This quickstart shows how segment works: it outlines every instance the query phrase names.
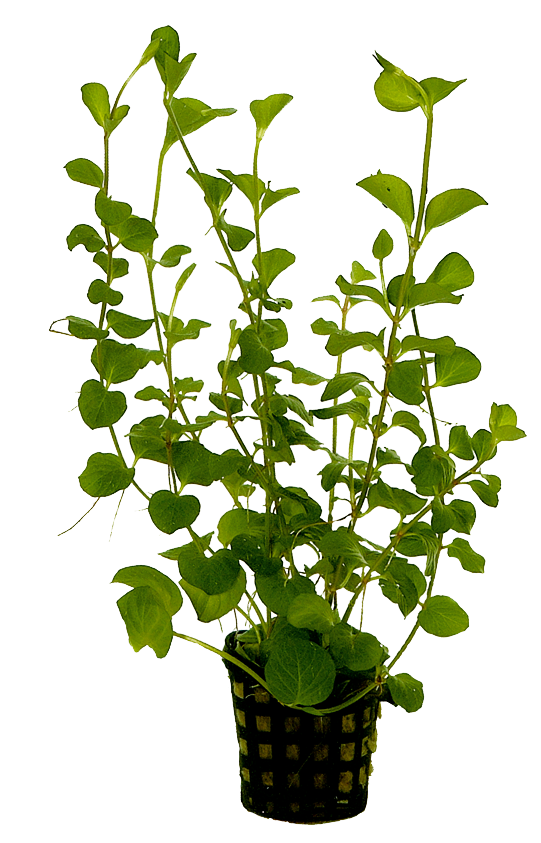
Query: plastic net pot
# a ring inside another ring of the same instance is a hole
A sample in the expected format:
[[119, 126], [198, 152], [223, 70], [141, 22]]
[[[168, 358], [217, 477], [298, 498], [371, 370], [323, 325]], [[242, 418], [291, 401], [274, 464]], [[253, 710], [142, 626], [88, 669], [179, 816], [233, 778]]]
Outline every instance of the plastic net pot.
[[[318, 716], [283, 705], [241, 668], [224, 660], [229, 674], [239, 749], [239, 761], [242, 803], [245, 809], [260, 816], [277, 820], [307, 824], [331, 822], [356, 816], [366, 809], [369, 777], [372, 770], [371, 757], [376, 748], [376, 721], [381, 709], [380, 698], [370, 694], [336, 713]], [[225, 651], [235, 655], [235, 631], [226, 637]]]

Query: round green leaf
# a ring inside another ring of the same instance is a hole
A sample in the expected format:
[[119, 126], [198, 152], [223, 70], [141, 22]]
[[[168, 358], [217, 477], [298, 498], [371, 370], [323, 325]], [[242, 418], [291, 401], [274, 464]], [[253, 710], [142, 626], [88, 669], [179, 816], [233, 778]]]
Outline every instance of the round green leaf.
[[123, 222], [111, 229], [113, 234], [118, 237], [122, 246], [131, 251], [142, 253], [147, 252], [158, 235], [152, 223], [146, 219], [135, 216], [131, 216]]
[[281, 702], [287, 705], [314, 705], [325, 700], [332, 692], [336, 675], [336, 669], [332, 658], [328, 651], [313, 642], [287, 635], [273, 646], [265, 669], [265, 678], [272, 694]]
[[178, 559], [179, 570], [182, 577], [191, 585], [203, 591], [208, 595], [215, 595], [227, 592], [233, 587], [239, 575], [241, 569], [238, 558], [230, 550], [224, 549], [218, 551], [209, 558], [196, 549], [189, 545], [181, 550]]
[[418, 617], [420, 626], [429, 633], [441, 637], [446, 637], [454, 635], [466, 630], [469, 625], [469, 619], [467, 614], [452, 598], [445, 596], [432, 596], [426, 600], [425, 604]]
[[303, 628], [323, 633], [329, 633], [334, 625], [334, 615], [330, 605], [323, 597], [315, 594], [299, 594], [291, 603], [288, 608], [287, 617], [289, 623], [296, 628]]
[[421, 708], [424, 700], [423, 686], [421, 682], [415, 679], [405, 672], [394, 676], [388, 676], [387, 683], [392, 698], [395, 703], [403, 708], [408, 712], [414, 712]]
[[84, 422], [92, 429], [107, 427], [116, 423], [126, 412], [127, 406], [125, 395], [120, 392], [109, 392], [99, 381], [89, 380], [83, 384], [78, 402], [79, 409]]
[[119, 456], [115, 454], [101, 453], [96, 453], [89, 458], [86, 468], [79, 477], [81, 488], [88, 494], [94, 497], [105, 497], [127, 488], [132, 481], [135, 474], [135, 469], [127, 468]]
[[77, 182], [101, 188], [103, 184], [104, 174], [100, 167], [88, 159], [81, 158], [68, 162], [65, 166], [68, 176], [73, 180]]
[[434, 386], [440, 386], [445, 387], [469, 382], [477, 378], [481, 370], [481, 364], [478, 358], [470, 351], [462, 347], [456, 346], [452, 354], [435, 354], [435, 361], [436, 381]]
[[151, 518], [156, 527], [164, 533], [171, 534], [177, 530], [190, 526], [198, 517], [200, 510], [199, 500], [193, 495], [178, 496], [167, 490], [162, 490], [153, 494], [149, 503], [148, 510]]
[[101, 279], [96, 279], [90, 284], [87, 295], [90, 302], [94, 304], [105, 302], [110, 305], [115, 306], [119, 305], [123, 299], [123, 294], [109, 287], [106, 282]]
[[347, 623], [341, 622], [332, 629], [330, 636], [330, 651], [338, 669], [344, 667], [354, 671], [368, 670], [381, 663], [384, 653], [382, 646], [374, 635], [356, 630]]
[[168, 652], [173, 638], [171, 617], [164, 607], [160, 598], [153, 589], [147, 586], [134, 588], [116, 602], [126, 626], [131, 646], [137, 652], [147, 645], [153, 649], [158, 658], [163, 658]]
[[414, 217], [414, 206], [411, 188], [404, 180], [393, 175], [384, 174], [379, 169], [377, 174], [368, 177], [356, 183], [394, 212], [401, 218], [409, 233]]
[[114, 226], [122, 223], [130, 217], [132, 209], [130, 205], [126, 203], [114, 201], [105, 195], [105, 191], [101, 190], [96, 194], [95, 203], [95, 208], [96, 214], [105, 225]]
[[455, 538], [452, 543], [448, 546], [447, 551], [449, 556], [458, 558], [464, 570], [474, 573], [484, 572], [485, 560], [482, 556], [474, 551], [467, 540], [459, 538]]
[[263, 100], [255, 100], [250, 103], [250, 111], [256, 122], [257, 134], [258, 140], [262, 139], [271, 122], [277, 115], [293, 98], [290, 94], [275, 94], [270, 96]]
[[378, 235], [373, 245], [372, 251], [373, 255], [377, 260], [381, 260], [390, 255], [393, 249], [393, 241], [388, 232], [383, 228]]
[[475, 207], [488, 204], [480, 195], [468, 189], [451, 189], [439, 194], [431, 199], [427, 207], [425, 217], [425, 235], [434, 228], [445, 224], [459, 217]]
[[146, 586], [151, 588], [155, 596], [159, 598], [167, 612], [171, 617], [179, 611], [182, 605], [182, 595], [176, 583], [163, 573], [151, 567], [143, 565], [122, 568], [115, 575], [112, 582], [125, 584], [134, 588]]

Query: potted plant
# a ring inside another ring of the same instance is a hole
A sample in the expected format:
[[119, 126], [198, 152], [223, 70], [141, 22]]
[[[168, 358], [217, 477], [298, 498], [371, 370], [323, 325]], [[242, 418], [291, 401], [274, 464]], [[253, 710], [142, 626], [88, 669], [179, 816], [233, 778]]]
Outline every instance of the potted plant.
[[[122, 566], [112, 581], [130, 588], [117, 602], [133, 649], [152, 648], [159, 659], [166, 656], [175, 637], [215, 651], [229, 671], [239, 748], [242, 803], [260, 816], [302, 823], [326, 822], [358, 815], [366, 806], [370, 760], [376, 744], [376, 721], [384, 701], [413, 713], [424, 703], [422, 682], [395, 667], [419, 629], [444, 638], [467, 630], [468, 614], [449, 596], [436, 593], [435, 580], [440, 558], [455, 557], [467, 573], [482, 573], [485, 559], [468, 542], [477, 511], [460, 493], [468, 486], [484, 505], [496, 507], [501, 480], [489, 471], [499, 443], [524, 437], [511, 406], [491, 404], [486, 428], [470, 434], [464, 425], [441, 422], [436, 412], [438, 390], [473, 381], [482, 367], [476, 355], [447, 336], [432, 338], [418, 310], [436, 304], [459, 305], [474, 276], [469, 262], [455, 251], [443, 256], [426, 279], [415, 278], [415, 259], [430, 231], [487, 202], [471, 189], [454, 188], [429, 198], [427, 186], [435, 106], [462, 84], [432, 77], [419, 82], [376, 53], [380, 71], [374, 87], [379, 104], [394, 112], [420, 109], [427, 121], [418, 207], [410, 186], [398, 176], [377, 172], [356, 183], [389, 210], [389, 225], [403, 226], [408, 259], [401, 274], [389, 278], [386, 261], [395, 247], [390, 233], [381, 229], [372, 244], [371, 270], [354, 260], [349, 280], [340, 274], [330, 294], [318, 298], [336, 319], [317, 317], [310, 327], [332, 359], [332, 375], [322, 376], [289, 360], [286, 317], [294, 302], [275, 295], [271, 285], [296, 259], [284, 248], [265, 248], [261, 217], [277, 203], [299, 192], [295, 187], [271, 189], [258, 172], [258, 152], [269, 126], [293, 97], [278, 93], [250, 103], [257, 133], [251, 172], [236, 174], [225, 168], [212, 175], [200, 171], [185, 138], [213, 119], [234, 114], [233, 108], [212, 108], [199, 100], [175, 96], [196, 55], [181, 58], [178, 34], [169, 26], [154, 30], [149, 46], [113, 101], [100, 83], [82, 85], [82, 100], [104, 135], [104, 167], [80, 157], [65, 165], [70, 179], [93, 188], [97, 227], [77, 223], [66, 239], [70, 251], [81, 244], [102, 273], [87, 289], [96, 316], [66, 316], [68, 336], [90, 341], [92, 374], [82, 385], [78, 405], [83, 422], [91, 429], [110, 429], [112, 451], [92, 453], [78, 479], [83, 490], [97, 500], [134, 488], [144, 497], [153, 528], [174, 537], [175, 546], [161, 553], [167, 573], [150, 565]], [[224, 310], [231, 304], [233, 284], [240, 290], [239, 312], [229, 323], [229, 346], [218, 351], [217, 374], [204, 411], [195, 416], [192, 401], [203, 396], [203, 382], [182, 369], [187, 355], [176, 355], [183, 342], [198, 340], [209, 322], [180, 318], [183, 287], [197, 280], [196, 263], [176, 272], [167, 309], [159, 311], [154, 282], [156, 268], [175, 269], [192, 249], [173, 244], [155, 258], [156, 224], [165, 154], [177, 143], [186, 155], [189, 177], [197, 184], [224, 254]], [[110, 194], [110, 138], [129, 113], [121, 95], [134, 74], [152, 60], [164, 84], [164, 139], [159, 158], [153, 209], [149, 218], [133, 214], [131, 205]], [[395, 605], [408, 624], [403, 645], [394, 654], [362, 624], [368, 584]], [[186, 597], [204, 624], [233, 613], [244, 618], [244, 630], [235, 625], [221, 650], [173, 628]], [[118, 310], [133, 253], [143, 259], [151, 311], [142, 319]], [[115, 430], [129, 404], [121, 387], [145, 369], [150, 383], [135, 393], [134, 402], [150, 402], [151, 410], [126, 433], [132, 455]], [[220, 482], [231, 497], [230, 507], [217, 515], [215, 530], [201, 536], [197, 523], [205, 488]], [[313, 452], [314, 470], [302, 486], [288, 485], [287, 473], [301, 447]], [[254, 224], [250, 230], [226, 220], [226, 203], [234, 190], [250, 206]], [[380, 318], [380, 331], [351, 330], [350, 312], [375, 307]], [[412, 459], [403, 460], [393, 447], [393, 430], [404, 428], [418, 444]], [[136, 477], [140, 460], [162, 468], [162, 480], [154, 490], [143, 488]], [[231, 446], [221, 453], [212, 448], [213, 434], [226, 430]], [[393, 520], [385, 539], [373, 518], [383, 511]], [[133, 342], [147, 333], [157, 336], [154, 349]], [[360, 371], [379, 358], [379, 380]], [[299, 387], [316, 387], [310, 403], [299, 395]], [[391, 467], [401, 472], [401, 486], [390, 483]], [[299, 563], [299, 548], [312, 554], [311, 564]]]

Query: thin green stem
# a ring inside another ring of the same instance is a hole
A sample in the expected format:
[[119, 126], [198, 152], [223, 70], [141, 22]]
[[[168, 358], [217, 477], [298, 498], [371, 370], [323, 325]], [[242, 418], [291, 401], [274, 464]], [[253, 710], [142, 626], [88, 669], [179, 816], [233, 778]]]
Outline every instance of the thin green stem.
[[371, 481], [373, 476], [378, 442], [381, 433], [384, 416], [389, 394], [389, 377], [394, 364], [394, 349], [397, 330], [402, 317], [400, 313], [404, 300], [409, 281], [412, 276], [415, 257], [417, 252], [420, 247], [419, 238], [426, 201], [433, 121], [432, 109], [427, 116], [427, 121], [419, 206], [414, 237], [408, 236], [409, 246], [409, 257], [407, 269], [403, 276], [399, 290], [396, 308], [385, 361], [385, 377], [379, 410], [373, 430], [373, 439], [363, 485], [360, 496], [352, 515], [352, 521], [355, 526], [367, 496]]
[[[437, 422], [434, 411], [429, 383], [428, 366], [425, 354], [421, 349], [420, 353], [422, 370], [423, 370], [423, 377], [424, 391], [427, 401], [431, 418], [435, 444], [439, 447], [440, 445], [440, 440]], [[415, 309], [411, 310], [416, 336], [420, 338], [420, 334]]]

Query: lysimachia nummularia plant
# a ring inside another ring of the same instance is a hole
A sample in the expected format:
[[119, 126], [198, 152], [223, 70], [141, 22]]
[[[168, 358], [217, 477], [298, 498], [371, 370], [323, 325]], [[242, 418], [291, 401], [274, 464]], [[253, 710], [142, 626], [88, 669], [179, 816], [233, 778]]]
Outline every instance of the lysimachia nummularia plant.
[[[374, 86], [377, 100], [396, 113], [420, 108], [427, 122], [418, 208], [409, 185], [400, 177], [379, 171], [356, 183], [403, 223], [409, 258], [402, 274], [387, 280], [383, 266], [393, 250], [393, 238], [383, 229], [372, 244], [373, 271], [354, 260], [349, 280], [339, 275], [333, 293], [315, 299], [338, 313], [335, 321], [317, 317], [311, 327], [333, 360], [334, 373], [326, 378], [288, 360], [286, 319], [293, 302], [273, 295], [272, 284], [296, 259], [286, 248], [263, 249], [262, 218], [275, 204], [299, 192], [295, 187], [273, 189], [258, 175], [258, 153], [268, 128], [293, 97], [278, 93], [250, 103], [256, 130], [252, 171], [244, 174], [218, 168], [218, 175], [200, 172], [189, 149], [188, 136], [215, 118], [234, 114], [234, 108], [212, 108], [200, 100], [175, 96], [196, 55], [189, 54], [179, 61], [179, 37], [169, 26], [155, 30], [141, 60], [111, 105], [106, 87], [95, 82], [82, 86], [82, 99], [104, 136], [104, 167], [81, 157], [65, 165], [70, 179], [93, 188], [97, 225], [77, 224], [66, 239], [70, 251], [81, 244], [102, 274], [87, 289], [95, 317], [66, 316], [69, 335], [90, 342], [93, 373], [81, 386], [78, 404], [83, 422], [92, 429], [109, 428], [112, 452], [92, 454], [78, 479], [83, 490], [95, 499], [118, 494], [132, 486], [145, 498], [152, 527], [176, 539], [175, 547], [160, 554], [170, 575], [146, 564], [121, 568], [113, 580], [131, 588], [117, 603], [135, 651], [149, 645], [160, 659], [167, 655], [174, 636], [197, 643], [242, 667], [284, 704], [319, 714], [341, 709], [369, 692], [382, 693], [409, 712], [419, 709], [423, 700], [422, 682], [393, 668], [419, 629], [443, 638], [467, 630], [468, 614], [449, 596], [433, 593], [438, 565], [455, 556], [467, 573], [482, 573], [486, 560], [468, 541], [476, 516], [475, 506], [459, 494], [468, 486], [485, 506], [496, 507], [501, 483], [489, 467], [500, 442], [524, 437], [511, 406], [492, 404], [487, 427], [470, 434], [464, 425], [440, 427], [434, 407], [438, 391], [476, 379], [482, 367], [476, 355], [447, 336], [429, 338], [418, 312], [434, 304], [458, 305], [475, 276], [469, 262], [456, 251], [443, 255], [427, 279], [415, 280], [413, 264], [429, 232], [487, 202], [471, 189], [450, 189], [429, 198], [427, 188], [434, 108], [462, 84], [432, 77], [419, 82], [375, 53], [382, 70]], [[187, 175], [198, 184], [223, 252], [224, 306], [237, 284], [242, 297], [203, 412], [194, 416], [194, 401], [203, 399], [204, 382], [192, 373], [193, 353], [183, 353], [208, 325], [204, 320], [181, 320], [183, 287], [197, 279], [195, 262], [185, 267], [171, 288], [169, 310], [158, 311], [153, 278], [156, 267], [166, 267], [176, 277], [191, 248], [171, 244], [158, 259], [153, 253], [164, 156], [177, 144], [188, 161]], [[153, 60], [164, 85], [164, 140], [159, 157], [154, 204], [149, 218], [133, 214], [131, 204], [109, 195], [110, 140], [130, 109], [119, 101], [135, 72]], [[404, 643], [392, 658], [384, 643], [362, 626], [365, 592], [374, 583], [405, 618], [413, 618]], [[175, 629], [185, 595], [205, 624], [235, 612], [249, 627], [236, 635], [238, 658]], [[130, 255], [145, 265], [150, 311], [141, 319], [119, 310]], [[229, 508], [218, 516], [214, 531], [201, 536], [196, 528], [201, 506], [197, 489], [221, 482], [231, 497]], [[144, 368], [150, 384], [134, 394], [135, 405], [152, 407], [121, 439], [116, 428], [127, 410], [127, 396], [119, 388]], [[378, 306], [382, 320], [380, 333], [348, 330], [349, 311], [368, 302]], [[314, 471], [303, 487], [284, 485], [297, 448], [314, 451]], [[242, 194], [253, 215], [253, 231], [226, 221], [226, 205], [233, 190]], [[402, 427], [418, 440], [418, 449], [409, 463], [387, 444], [389, 432]], [[392, 512], [394, 522], [387, 541], [368, 539], [372, 513], [380, 507]], [[154, 491], [137, 483], [138, 464], [145, 459], [163, 465], [163, 479]], [[367, 354], [381, 358], [382, 376], [378, 382], [360, 373]], [[219, 454], [211, 447], [215, 428], [229, 431], [232, 446]], [[311, 433], [315, 419], [329, 421], [326, 445]], [[388, 484], [388, 466], [402, 466], [403, 488]], [[315, 387], [310, 408], [294, 391], [297, 384]], [[371, 443], [363, 457], [357, 453], [356, 432], [365, 431]], [[338, 453], [340, 425], [349, 433], [348, 453]], [[299, 548], [313, 551], [313, 565], [299, 567]], [[157, 335], [155, 348], [141, 348], [136, 341], [147, 333]], [[241, 269], [238, 255], [247, 250], [252, 263]], [[318, 472], [317, 450], [326, 454], [324, 467]], [[340, 612], [337, 595], [342, 589], [346, 598]], [[246, 434], [258, 423], [255, 442]], [[317, 498], [322, 496], [329, 506], [325, 514]]]

